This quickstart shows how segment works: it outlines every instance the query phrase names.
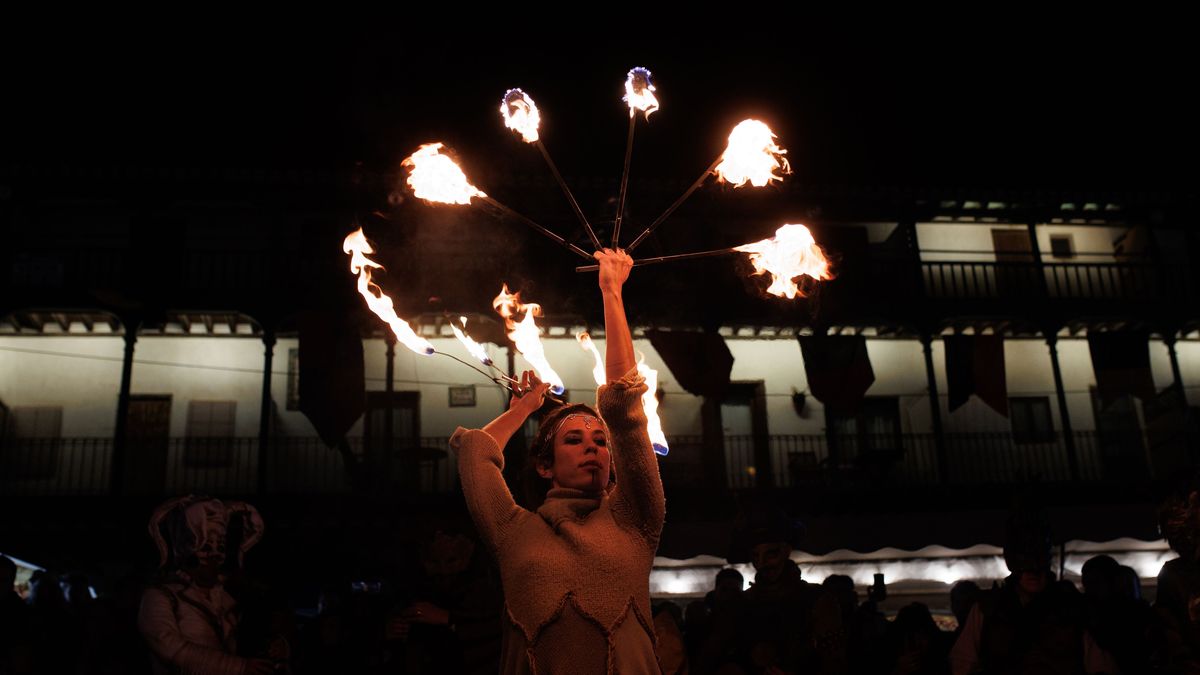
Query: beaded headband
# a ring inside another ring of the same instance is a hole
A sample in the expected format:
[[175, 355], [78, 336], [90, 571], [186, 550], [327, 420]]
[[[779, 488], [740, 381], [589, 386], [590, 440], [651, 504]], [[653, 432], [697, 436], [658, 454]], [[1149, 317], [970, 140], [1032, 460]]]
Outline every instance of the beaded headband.
[[563, 417], [556, 425], [548, 438], [552, 443], [562, 426], [569, 420], [573, 418], [584, 418], [585, 429], [590, 430], [592, 427], [592, 421], [601, 422], [598, 418], [593, 415], [586, 413], [573, 413]]

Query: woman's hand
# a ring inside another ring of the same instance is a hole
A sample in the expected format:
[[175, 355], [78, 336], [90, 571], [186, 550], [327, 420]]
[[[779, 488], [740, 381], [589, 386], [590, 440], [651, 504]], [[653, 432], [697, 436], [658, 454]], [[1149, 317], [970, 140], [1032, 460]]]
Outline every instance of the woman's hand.
[[514, 393], [509, 406], [510, 410], [518, 410], [526, 416], [531, 415], [541, 408], [551, 385], [541, 381], [533, 370], [527, 370], [522, 373], [519, 384], [514, 388], [520, 393]]
[[632, 258], [622, 249], [609, 249], [605, 248], [595, 252], [593, 257], [599, 262], [599, 286], [603, 293], [619, 293], [623, 285], [628, 278], [633, 264]]
[[606, 359], [605, 368], [607, 381], [611, 383], [619, 380], [636, 365], [631, 334], [626, 318], [622, 294], [622, 286], [628, 278], [634, 261], [623, 249], [603, 249], [593, 254], [599, 265], [599, 284], [603, 300], [606, 335]]
[[511, 399], [507, 410], [487, 425], [482, 430], [492, 438], [499, 447], [503, 448], [529, 417], [540, 409], [549, 390], [549, 385], [540, 381], [533, 371], [524, 371], [519, 382], [513, 384], [514, 395]]

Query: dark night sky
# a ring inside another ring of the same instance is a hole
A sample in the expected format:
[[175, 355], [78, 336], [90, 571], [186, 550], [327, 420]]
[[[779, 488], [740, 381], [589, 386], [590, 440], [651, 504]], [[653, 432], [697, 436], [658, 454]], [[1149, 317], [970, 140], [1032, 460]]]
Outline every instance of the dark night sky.
[[444, 139], [480, 166], [502, 167], [495, 154], [513, 150], [496, 113], [499, 97], [511, 85], [532, 93], [544, 113], [544, 136], [567, 174], [617, 175], [625, 129], [619, 94], [626, 69], [643, 64], [655, 72], [663, 109], [638, 139], [642, 170], [689, 180], [719, 151], [730, 126], [746, 116], [768, 120], [788, 149], [799, 179], [822, 184], [936, 186], [1176, 188], [1188, 183], [1174, 168], [1192, 156], [1194, 107], [1189, 101], [1188, 49], [1165, 17], [1161, 24], [1064, 25], [1046, 29], [967, 26], [917, 32], [855, 26], [853, 31], [824, 32], [812, 26], [786, 26], [757, 53], [746, 39], [725, 55], [713, 49], [720, 35], [701, 31], [688, 38], [608, 44], [596, 38], [538, 40], [538, 33], [448, 33], [413, 41], [414, 25], [383, 24], [368, 32], [311, 32], [281, 39], [250, 31], [133, 37], [102, 32], [35, 41], [13, 50], [1, 137], [4, 158], [33, 164], [347, 168], [357, 161], [384, 172], [422, 141]]

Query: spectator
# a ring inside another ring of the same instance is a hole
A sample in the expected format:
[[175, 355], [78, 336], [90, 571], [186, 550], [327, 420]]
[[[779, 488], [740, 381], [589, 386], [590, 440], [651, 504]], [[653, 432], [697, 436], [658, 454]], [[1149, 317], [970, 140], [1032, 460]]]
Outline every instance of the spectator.
[[[820, 586], [804, 581], [798, 566], [791, 558], [794, 543], [800, 536], [800, 526], [779, 509], [763, 505], [752, 506], [736, 536], [732, 559], [748, 554], [756, 570], [755, 578], [750, 588], [743, 594], [734, 643], [735, 660], [745, 672], [843, 672], [846, 667], [846, 638], [837, 599]], [[729, 637], [715, 631], [705, 651], [709, 656], [727, 653]]]
[[950, 593], [950, 607], [957, 623], [953, 636], [955, 640], [961, 633], [966, 623], [970, 610], [974, 607], [981, 595], [982, 591], [974, 581], [964, 580], [955, 584]]
[[[217, 675], [265, 675], [276, 671], [277, 661], [267, 658], [247, 658], [238, 655], [235, 633], [239, 620], [234, 600], [224, 588], [224, 577], [229, 568], [241, 565], [243, 554], [261, 538], [263, 525], [257, 511], [250, 505], [238, 502], [225, 503], [211, 498], [188, 496], [170, 500], [159, 506], [151, 517], [149, 529], [160, 553], [161, 578], [143, 594], [137, 623], [151, 650], [153, 671], [162, 674], [180, 672]], [[239, 527], [229, 528], [232, 519]]]
[[951, 651], [950, 664], [954, 675], [968, 675], [976, 672], [1030, 675], [1074, 673], [1113, 673], [1116, 668], [1111, 656], [1095, 645], [1084, 629], [1083, 608], [1077, 592], [1071, 592], [1055, 582], [1051, 567], [1051, 542], [1048, 527], [1040, 511], [1019, 510], [1009, 518], [1004, 549], [1005, 562], [1011, 573], [1002, 586], [984, 594], [970, 611], [965, 625]]
[[503, 599], [498, 579], [472, 538], [452, 527], [432, 531], [419, 546], [420, 570], [404, 593], [407, 599], [387, 621], [386, 634], [389, 640], [403, 642], [408, 664], [420, 663], [421, 672], [440, 673], [494, 673], [499, 669], [501, 642]]
[[887, 645], [888, 662], [885, 671], [894, 675], [949, 675], [949, 665], [947, 661], [948, 641], [934, 621], [927, 607], [919, 603], [911, 603], [900, 610], [888, 630]]
[[17, 567], [10, 558], [0, 555], [0, 673], [22, 674], [35, 672], [31, 642], [33, 637], [30, 628], [30, 610], [14, 589]]
[[666, 601], [655, 605], [653, 621], [657, 637], [656, 650], [664, 675], [687, 675], [689, 667], [681, 626], [683, 619], [682, 612], [676, 604]]

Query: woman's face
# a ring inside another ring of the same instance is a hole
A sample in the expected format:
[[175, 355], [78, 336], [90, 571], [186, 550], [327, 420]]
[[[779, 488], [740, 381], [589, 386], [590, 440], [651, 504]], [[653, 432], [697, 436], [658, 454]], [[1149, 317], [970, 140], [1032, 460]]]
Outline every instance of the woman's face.
[[538, 466], [538, 472], [544, 478], [551, 479], [554, 487], [570, 488], [595, 492], [603, 490], [609, 482], [610, 468], [610, 455], [607, 443], [607, 435], [603, 424], [595, 417], [583, 414], [570, 415], [555, 432], [553, 462], [551, 466]]

